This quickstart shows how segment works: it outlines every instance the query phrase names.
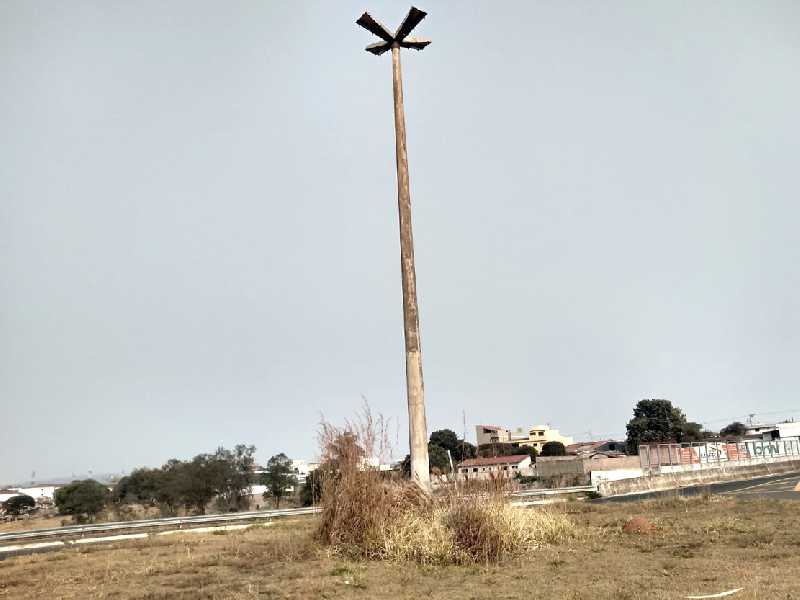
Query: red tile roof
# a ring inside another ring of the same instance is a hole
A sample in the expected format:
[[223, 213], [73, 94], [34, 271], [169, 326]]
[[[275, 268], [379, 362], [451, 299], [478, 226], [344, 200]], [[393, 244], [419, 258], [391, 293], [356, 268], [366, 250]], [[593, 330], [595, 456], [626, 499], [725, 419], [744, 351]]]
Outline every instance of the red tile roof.
[[507, 464], [517, 464], [530, 457], [526, 454], [520, 455], [513, 455], [493, 457], [468, 459], [458, 464], [459, 467], [488, 466]]

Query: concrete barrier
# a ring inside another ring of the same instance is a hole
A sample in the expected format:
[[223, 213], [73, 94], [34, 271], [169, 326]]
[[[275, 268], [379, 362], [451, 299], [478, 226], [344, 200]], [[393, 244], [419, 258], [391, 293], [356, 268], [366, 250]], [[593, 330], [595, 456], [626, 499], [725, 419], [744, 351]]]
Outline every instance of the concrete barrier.
[[598, 493], [603, 496], [610, 496], [658, 491], [737, 480], [743, 480], [777, 474], [800, 472], [800, 460], [782, 460], [784, 461], [747, 465], [738, 465], [722, 463], [717, 467], [694, 471], [667, 473], [617, 481], [598, 482]]

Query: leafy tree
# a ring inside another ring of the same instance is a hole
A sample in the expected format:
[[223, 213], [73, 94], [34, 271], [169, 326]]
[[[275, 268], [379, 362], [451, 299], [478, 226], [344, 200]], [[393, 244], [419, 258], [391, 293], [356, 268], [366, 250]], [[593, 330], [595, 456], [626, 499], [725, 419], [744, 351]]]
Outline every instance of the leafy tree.
[[432, 432], [430, 436], [429, 442], [442, 448], [450, 451], [454, 462], [459, 462], [476, 456], [476, 451], [475, 446], [458, 437], [455, 432], [449, 429], [443, 429]]
[[477, 455], [484, 458], [502, 456], [507, 456], [525, 453], [518, 447], [509, 443], [489, 443], [479, 445], [477, 449]]
[[205, 514], [207, 505], [221, 492], [221, 481], [224, 476], [222, 472], [224, 467], [214, 455], [208, 454], [199, 454], [190, 461], [174, 465], [174, 484], [179, 498], [187, 509], [193, 509], [200, 514]]
[[556, 441], [550, 441], [545, 443], [542, 447], [541, 456], [544, 457], [549, 457], [566, 456], [567, 452], [565, 447], [562, 442]]
[[456, 434], [451, 429], [443, 429], [435, 431], [430, 434], [429, 442], [454, 453], [460, 441]]
[[218, 483], [218, 504], [221, 508], [229, 510], [239, 510], [246, 507], [251, 489], [252, 477], [252, 468], [255, 463], [255, 446], [239, 444], [232, 451], [219, 447], [214, 457], [216, 463], [216, 473], [219, 478]]
[[163, 472], [159, 469], [140, 468], [135, 470], [129, 475], [121, 478], [114, 487], [113, 494], [114, 500], [124, 503], [137, 502], [150, 505], [155, 505], [158, 501], [159, 491], [163, 484]]
[[187, 468], [187, 463], [176, 459], [171, 459], [161, 467], [158, 477], [158, 486], [155, 496], [156, 502], [161, 507], [162, 514], [169, 515], [175, 515], [179, 506], [186, 505], [184, 490], [186, 476], [184, 472]]
[[745, 425], [741, 422], [735, 421], [726, 426], [720, 430], [719, 434], [723, 437], [742, 438], [745, 434], [747, 429]]
[[318, 503], [322, 494], [322, 475], [316, 470], [309, 472], [307, 476], [304, 484], [301, 489], [300, 495], [300, 499], [303, 506], [311, 506]]
[[411, 479], [411, 461], [410, 454], [407, 454], [401, 462], [400, 467], [401, 474], [404, 479]]
[[283, 497], [287, 495], [289, 488], [297, 485], [297, 479], [294, 473], [291, 465], [291, 461], [284, 453], [280, 453], [271, 457], [267, 464], [267, 471], [263, 477], [263, 483], [268, 488], [264, 495], [265, 500], [270, 496], [274, 499], [275, 507], [278, 508]]
[[539, 454], [534, 446], [520, 445], [516, 450], [515, 454], [526, 454], [531, 457], [532, 462], [536, 462], [536, 458]]
[[453, 459], [457, 462], [477, 457], [477, 448], [472, 444], [460, 438], [458, 445], [453, 453]]
[[72, 515], [76, 521], [93, 520], [96, 515], [103, 510], [110, 496], [108, 489], [98, 482], [92, 479], [88, 479], [80, 481], [75, 481], [70, 484], [56, 490], [54, 498], [56, 506], [61, 514]]
[[8, 498], [3, 504], [3, 508], [7, 514], [16, 516], [28, 512], [36, 506], [36, 503], [33, 497], [23, 494], [17, 495]]
[[684, 443], [703, 441], [715, 436], [712, 432], [703, 431], [701, 424], [694, 422], [687, 422], [681, 426], [680, 425], [678, 439]]
[[627, 423], [627, 443], [629, 452], [633, 454], [638, 453], [638, 446], [643, 443], [651, 442], [660, 443], [673, 442], [696, 441], [696, 438], [702, 439], [702, 432], [700, 426], [695, 423], [688, 423], [685, 414], [678, 408], [673, 406], [670, 401], [663, 399], [644, 399], [638, 402], [633, 412], [633, 418]]
[[431, 472], [439, 474], [445, 474], [450, 472], [450, 461], [447, 452], [447, 450], [434, 443], [429, 443], [428, 446], [429, 464], [429, 468]]

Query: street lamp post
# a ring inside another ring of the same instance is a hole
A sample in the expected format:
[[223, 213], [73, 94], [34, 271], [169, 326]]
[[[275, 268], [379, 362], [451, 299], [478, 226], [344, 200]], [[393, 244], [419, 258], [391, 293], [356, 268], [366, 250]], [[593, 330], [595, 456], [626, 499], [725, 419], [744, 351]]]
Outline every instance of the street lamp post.
[[355, 22], [383, 40], [367, 46], [366, 50], [378, 56], [391, 49], [392, 59], [394, 110], [396, 141], [396, 159], [401, 258], [407, 394], [409, 421], [409, 438], [412, 479], [425, 490], [430, 490], [429, 463], [427, 444], [427, 430], [422, 369], [413, 239], [405, 122], [400, 57], [400, 48], [424, 49], [431, 41], [407, 36], [427, 14], [413, 7], [394, 34], [366, 13]]

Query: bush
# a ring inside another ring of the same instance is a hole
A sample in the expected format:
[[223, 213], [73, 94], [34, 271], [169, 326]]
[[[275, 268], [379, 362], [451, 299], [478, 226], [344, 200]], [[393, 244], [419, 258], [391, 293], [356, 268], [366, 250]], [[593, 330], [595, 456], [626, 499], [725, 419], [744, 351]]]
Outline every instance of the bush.
[[16, 516], [28, 512], [36, 506], [36, 502], [30, 495], [21, 494], [20, 495], [12, 496], [3, 503], [3, 507], [7, 514]]
[[556, 441], [552, 441], [545, 443], [542, 447], [541, 456], [545, 457], [560, 456], [566, 456], [566, 449], [564, 445], [560, 442]]
[[543, 545], [569, 537], [574, 529], [572, 524], [564, 514], [512, 507], [502, 494], [477, 493], [461, 496], [453, 494], [432, 498], [411, 482], [386, 477], [379, 470], [365, 466], [363, 456], [374, 456], [368, 441], [382, 436], [369, 433], [371, 425], [365, 426], [359, 434], [350, 429], [338, 429], [323, 422], [322, 449], [323, 461], [318, 472], [322, 478], [322, 512], [317, 537], [335, 553], [353, 559], [374, 559], [399, 560], [436, 565], [493, 562], [524, 554]]
[[76, 521], [80, 522], [86, 519], [91, 520], [104, 509], [110, 496], [109, 489], [93, 479], [87, 479], [80, 481], [75, 481], [68, 485], [56, 490], [54, 500], [60, 514], [73, 516]]

